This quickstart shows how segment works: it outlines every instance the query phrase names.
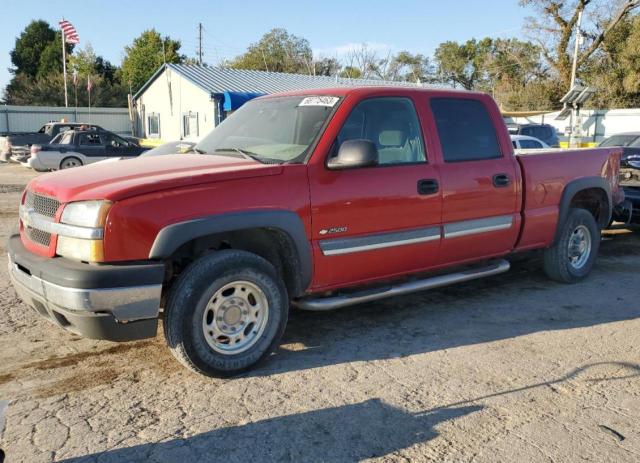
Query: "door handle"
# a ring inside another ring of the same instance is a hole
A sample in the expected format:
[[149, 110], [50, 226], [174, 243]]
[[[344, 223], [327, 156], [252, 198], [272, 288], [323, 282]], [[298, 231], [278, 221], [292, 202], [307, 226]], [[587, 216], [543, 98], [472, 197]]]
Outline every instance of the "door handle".
[[510, 177], [506, 174], [495, 174], [493, 177], [493, 183], [494, 187], [500, 188], [509, 186], [510, 182]]
[[439, 190], [439, 185], [437, 179], [420, 179], [417, 184], [417, 190], [418, 194], [423, 195], [428, 195], [437, 193]]

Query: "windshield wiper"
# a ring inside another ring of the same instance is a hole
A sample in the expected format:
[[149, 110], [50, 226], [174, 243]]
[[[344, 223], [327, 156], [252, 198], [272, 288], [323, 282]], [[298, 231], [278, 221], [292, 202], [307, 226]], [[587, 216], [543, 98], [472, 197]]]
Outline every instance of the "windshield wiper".
[[214, 153], [222, 152], [226, 152], [233, 151], [238, 153], [245, 157], [245, 158], [254, 160], [262, 163], [266, 163], [261, 157], [261, 156], [256, 153], [235, 147], [231, 147], [227, 148], [220, 148], [215, 150]]
[[199, 154], [207, 154], [206, 151], [200, 149], [193, 147], [195, 148], [192, 148], [193, 151]]

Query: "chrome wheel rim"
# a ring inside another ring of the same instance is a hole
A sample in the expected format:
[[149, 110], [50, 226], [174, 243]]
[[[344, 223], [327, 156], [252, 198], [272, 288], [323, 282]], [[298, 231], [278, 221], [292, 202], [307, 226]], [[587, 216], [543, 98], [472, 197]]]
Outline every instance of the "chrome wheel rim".
[[575, 269], [580, 269], [584, 267], [588, 260], [591, 253], [592, 242], [590, 233], [588, 228], [584, 225], [580, 225], [574, 229], [569, 239], [568, 248], [569, 264]]
[[209, 346], [216, 352], [227, 355], [237, 354], [245, 351], [255, 345], [262, 335], [266, 327], [269, 314], [269, 307], [266, 295], [256, 284], [246, 281], [236, 281], [227, 284], [217, 290], [209, 300], [203, 314], [202, 325], [204, 336]]
[[65, 160], [62, 165], [62, 169], [71, 168], [76, 167], [80, 165], [78, 161], [71, 159], [67, 159], [69, 160]]

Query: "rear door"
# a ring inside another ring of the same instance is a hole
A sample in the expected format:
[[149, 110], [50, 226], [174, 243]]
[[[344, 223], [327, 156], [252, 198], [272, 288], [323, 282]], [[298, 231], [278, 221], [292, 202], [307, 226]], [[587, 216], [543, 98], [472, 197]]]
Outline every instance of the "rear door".
[[102, 134], [91, 132], [80, 133], [79, 140], [78, 151], [86, 157], [86, 163], [95, 162], [105, 158], [106, 156], [105, 140]]
[[460, 263], [507, 253], [515, 246], [519, 230], [519, 172], [508, 138], [499, 139], [496, 129], [497, 124], [503, 124], [498, 108], [487, 98], [479, 96], [462, 97], [457, 95], [449, 97], [431, 97], [430, 106], [439, 142], [438, 146], [441, 159], [440, 171], [443, 193], [443, 239], [441, 247], [440, 260], [442, 264]]
[[[382, 96], [361, 100], [344, 112], [349, 114], [343, 122], [329, 152], [319, 156], [319, 162], [310, 165], [309, 175], [312, 212], [312, 229], [314, 260], [314, 289], [340, 286], [399, 275], [433, 265], [437, 260], [440, 237], [441, 198], [438, 170], [427, 155], [421, 125], [413, 99], [401, 96]], [[356, 139], [370, 140], [378, 148], [379, 166], [339, 170], [330, 170], [326, 165], [327, 158], [336, 154], [341, 143]]]

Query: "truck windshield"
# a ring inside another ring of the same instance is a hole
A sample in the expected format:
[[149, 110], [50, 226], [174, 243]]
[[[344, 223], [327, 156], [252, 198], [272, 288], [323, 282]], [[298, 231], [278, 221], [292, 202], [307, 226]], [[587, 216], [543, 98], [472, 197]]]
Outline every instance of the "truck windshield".
[[225, 120], [194, 147], [194, 151], [201, 153], [225, 155], [243, 155], [265, 163], [301, 162], [335, 108], [340, 98], [332, 96], [296, 96], [294, 97], [276, 97], [253, 100], [247, 103]]

